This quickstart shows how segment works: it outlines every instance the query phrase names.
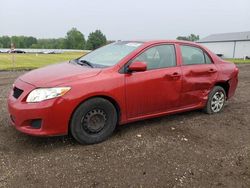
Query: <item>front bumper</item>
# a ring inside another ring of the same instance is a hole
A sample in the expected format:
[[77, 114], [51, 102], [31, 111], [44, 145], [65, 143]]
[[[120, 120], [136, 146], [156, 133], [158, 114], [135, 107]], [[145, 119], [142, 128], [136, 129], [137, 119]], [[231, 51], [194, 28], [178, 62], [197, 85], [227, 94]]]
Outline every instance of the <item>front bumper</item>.
[[[25, 102], [28, 94], [35, 88], [34, 86], [24, 82], [20, 80], [17, 80], [14, 85], [18, 88], [22, 89], [23, 93], [16, 99], [13, 95], [13, 90], [10, 94], [8, 100], [8, 108], [10, 115], [11, 121], [15, 128], [21, 132], [31, 135], [40, 136], [64, 135], [68, 133], [68, 126], [70, 115], [65, 113], [69, 112], [63, 109], [66, 107], [65, 102], [63, 98], [57, 98], [44, 101], [37, 103], [29, 103]], [[34, 122], [38, 123], [34, 127]]]

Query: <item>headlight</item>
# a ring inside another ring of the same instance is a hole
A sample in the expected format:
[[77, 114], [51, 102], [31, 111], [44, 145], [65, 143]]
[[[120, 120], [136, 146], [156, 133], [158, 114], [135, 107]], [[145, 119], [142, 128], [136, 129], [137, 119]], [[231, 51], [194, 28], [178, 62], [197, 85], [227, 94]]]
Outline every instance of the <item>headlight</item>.
[[68, 92], [71, 88], [69, 87], [58, 87], [54, 88], [41, 88], [33, 90], [28, 96], [26, 100], [26, 102], [31, 102], [29, 103], [36, 102], [40, 102], [45, 100], [54, 98], [62, 96]]

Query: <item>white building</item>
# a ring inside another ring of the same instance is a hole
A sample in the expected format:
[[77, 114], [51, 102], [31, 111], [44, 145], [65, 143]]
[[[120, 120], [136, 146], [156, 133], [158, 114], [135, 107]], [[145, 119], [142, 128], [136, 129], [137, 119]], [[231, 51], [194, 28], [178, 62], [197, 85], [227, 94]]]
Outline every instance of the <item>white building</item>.
[[206, 47], [216, 54], [223, 57], [224, 58], [243, 58], [247, 56], [250, 57], [250, 31], [246, 31], [248, 32], [237, 32], [231, 33], [213, 34], [198, 41], [198, 42]]

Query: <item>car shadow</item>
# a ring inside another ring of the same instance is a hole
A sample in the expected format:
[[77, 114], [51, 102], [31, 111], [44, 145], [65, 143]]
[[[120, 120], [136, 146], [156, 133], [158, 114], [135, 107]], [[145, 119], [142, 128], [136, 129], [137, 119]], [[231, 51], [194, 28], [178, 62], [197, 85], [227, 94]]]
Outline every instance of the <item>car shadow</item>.
[[[207, 114], [205, 114], [200, 110], [192, 110], [194, 111], [189, 111], [175, 114], [171, 115], [168, 115], [155, 118], [138, 121], [118, 126], [111, 137], [111, 142], [122, 137], [127, 134], [131, 132], [135, 132], [139, 129], [141, 129], [145, 127], [157, 127], [163, 126], [167, 128], [171, 127], [172, 122], [183, 122], [185, 119], [194, 117], [199, 116], [203, 114], [207, 117]], [[72, 136], [71, 134], [65, 136], [45, 137], [36, 137], [23, 134], [18, 132], [18, 137], [26, 137], [22, 139], [21, 145], [25, 141], [25, 145], [32, 148], [36, 147], [37, 148], [51, 147], [52, 148], [60, 147], [77, 146], [81, 146]]]
[[20, 144], [24, 144], [26, 147], [29, 146], [32, 148], [43, 148], [44, 146], [51, 147], [64, 147], [71, 145], [71, 146], [78, 145], [78, 144], [71, 135], [60, 136], [46, 137], [38, 137], [22, 134], [24, 133], [19, 133], [17, 134], [21, 134], [17, 136], [20, 137], [24, 137], [20, 143]]
[[164, 126], [168, 127], [170, 123], [171, 122], [174, 121], [181, 121], [186, 118], [189, 117], [195, 117], [195, 116], [203, 114], [202, 110], [198, 110], [200, 109], [197, 110], [189, 111], [175, 114], [167, 115], [154, 118], [151, 119], [141, 120], [135, 122], [122, 125], [117, 127], [115, 134], [118, 135], [128, 132], [143, 128], [143, 127], [154, 126], [163, 126], [159, 124], [163, 122], [169, 123], [169, 124], [164, 124]]

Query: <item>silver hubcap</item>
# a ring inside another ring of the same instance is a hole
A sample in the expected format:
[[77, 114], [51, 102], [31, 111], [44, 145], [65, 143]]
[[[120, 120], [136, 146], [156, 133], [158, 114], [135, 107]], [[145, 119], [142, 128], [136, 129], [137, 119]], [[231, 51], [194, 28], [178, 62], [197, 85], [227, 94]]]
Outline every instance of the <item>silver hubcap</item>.
[[217, 91], [213, 96], [211, 102], [211, 108], [213, 112], [219, 112], [222, 108], [224, 104], [225, 100], [225, 96], [223, 92], [221, 91]]

